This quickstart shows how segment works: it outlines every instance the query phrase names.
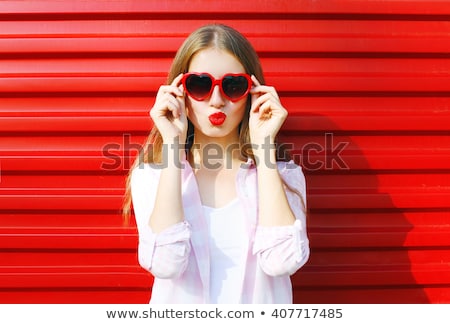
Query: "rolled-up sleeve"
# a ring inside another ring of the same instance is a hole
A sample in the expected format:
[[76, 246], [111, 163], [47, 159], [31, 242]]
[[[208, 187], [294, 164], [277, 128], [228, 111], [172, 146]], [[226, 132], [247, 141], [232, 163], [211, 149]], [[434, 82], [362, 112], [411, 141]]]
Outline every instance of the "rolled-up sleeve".
[[[290, 207], [296, 218], [295, 224], [288, 226], [282, 226], [268, 227], [258, 226], [256, 232], [253, 248], [253, 253], [257, 255], [259, 265], [265, 273], [271, 276], [275, 276], [292, 275], [308, 261], [310, 252], [306, 226], [306, 186], [305, 179], [300, 167], [291, 162], [281, 165], [280, 174], [286, 185], [286, 194]], [[291, 189], [296, 191], [295, 193]]]
[[258, 257], [259, 264], [265, 273], [271, 276], [276, 276], [291, 275], [306, 263], [309, 257], [309, 244], [302, 222], [297, 219], [292, 226], [272, 227], [258, 227], [256, 234], [254, 247], [253, 251]]
[[134, 212], [139, 236], [138, 251], [138, 260], [140, 265], [146, 270], [152, 273], [155, 277], [162, 278], [172, 278], [177, 277], [183, 273], [187, 266], [190, 251], [191, 251], [190, 241], [191, 231], [188, 222], [181, 222], [173, 225], [160, 233], [154, 233], [149, 226], [149, 219], [154, 207], [159, 179], [159, 174], [158, 170], [153, 170], [149, 165], [142, 165], [133, 170], [131, 177], [131, 192]]
[[145, 269], [149, 271], [156, 277], [166, 279], [180, 276], [186, 268], [190, 251], [190, 226], [185, 222], [175, 224], [162, 232], [157, 234], [152, 233], [151, 230], [145, 235], [140, 235], [138, 251], [139, 264]]

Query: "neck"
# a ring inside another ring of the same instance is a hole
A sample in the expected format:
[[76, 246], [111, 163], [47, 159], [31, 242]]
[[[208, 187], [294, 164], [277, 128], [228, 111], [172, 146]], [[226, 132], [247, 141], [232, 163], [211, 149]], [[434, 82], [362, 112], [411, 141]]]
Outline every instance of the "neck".
[[239, 136], [237, 132], [233, 132], [226, 136], [222, 137], [210, 137], [195, 131], [193, 146], [190, 151], [190, 158], [193, 165], [197, 168], [201, 168], [205, 167], [211, 170], [220, 169], [224, 166], [228, 167], [232, 165], [236, 162], [242, 160], [239, 144]]

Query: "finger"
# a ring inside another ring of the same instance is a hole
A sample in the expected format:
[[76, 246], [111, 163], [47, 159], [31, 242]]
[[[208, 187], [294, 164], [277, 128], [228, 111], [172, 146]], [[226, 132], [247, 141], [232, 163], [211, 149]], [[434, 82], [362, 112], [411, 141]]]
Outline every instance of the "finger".
[[158, 99], [155, 105], [155, 106], [159, 107], [160, 110], [163, 110], [168, 102], [171, 102], [177, 104], [178, 102], [177, 97], [176, 97], [171, 93], [164, 93]]
[[173, 80], [170, 86], [174, 94], [179, 97], [183, 97], [184, 95], [184, 90], [181, 81], [183, 77], [183, 74], [181, 73]]
[[269, 92], [276, 93], [275, 89], [274, 88], [270, 86], [262, 85], [257, 78], [256, 78], [253, 74], [251, 78], [252, 80], [254, 85], [256, 85], [249, 91], [253, 94], [262, 93], [267, 93]]
[[168, 104], [169, 104], [177, 110], [172, 110], [173, 116], [175, 118], [177, 118], [181, 116], [182, 112], [182, 104], [178, 98], [174, 98], [172, 95], [169, 99], [168, 97]]
[[271, 86], [267, 86], [261, 85], [251, 89], [250, 93], [253, 95], [262, 94], [271, 94], [275, 99], [279, 100], [279, 97], [277, 92], [275, 88]]
[[164, 85], [166, 86], [161, 86], [158, 91], [156, 98], [156, 100], [161, 100], [162, 97], [163, 99], [165, 95], [178, 96], [182, 97], [183, 96], [183, 92], [176, 86], [168, 85]]
[[255, 75], [252, 75], [251, 78], [255, 87], [252, 88], [250, 92], [253, 94], [264, 92], [265, 93], [269, 92], [273, 94], [277, 99], [279, 97], [275, 88], [271, 86], [262, 85]]
[[183, 98], [177, 98], [178, 114], [177, 118], [184, 119], [186, 118], [187, 114], [186, 112], [187, 108], [184, 100], [186, 100]]
[[175, 119], [179, 118], [180, 114], [180, 111], [178, 102], [176, 102], [168, 101], [166, 105], [167, 110], [165, 111], [167, 112], [171, 112], [168, 114], [171, 114], [174, 119]]
[[261, 106], [259, 110], [259, 118], [264, 120], [265, 119], [270, 119], [272, 116], [273, 111], [272, 109], [271, 102], [267, 101], [261, 105]]
[[252, 74], [251, 79], [255, 85], [256, 86], [261, 86], [261, 84], [258, 79], [257, 79], [255, 75], [253, 75]]
[[177, 90], [176, 95], [179, 97], [184, 97], [184, 89], [182, 84], [181, 81], [183, 77], [183, 74], [179, 74], [172, 82], [176, 84], [172, 85], [177, 87]]
[[171, 86], [173, 86], [178, 87], [182, 79], [183, 75], [183, 73], [181, 73], [176, 77], [174, 78], [171, 84]]
[[170, 111], [174, 118], [178, 117], [180, 113], [180, 104], [177, 99], [173, 96], [169, 94], [165, 94], [165, 97], [160, 100], [159, 100], [158, 104], [154, 106], [151, 112], [151, 116], [158, 117], [167, 116], [168, 112]]
[[261, 85], [258, 79], [257, 79], [255, 75], [253, 75], [252, 74], [251, 79], [254, 85], [255, 86], [251, 88], [250, 91], [252, 103], [258, 98], [260, 92], [255, 90], [256, 89], [261, 86]]
[[252, 112], [256, 112], [259, 111], [261, 105], [267, 101], [270, 100], [271, 96], [271, 95], [266, 93], [266, 94], [260, 96], [255, 98], [255, 99], [252, 103]]
[[167, 99], [167, 103], [171, 105], [171, 107], [175, 107], [176, 109], [176, 111], [172, 110], [173, 116], [175, 118], [180, 118], [180, 117], [185, 115], [185, 104], [184, 100], [186, 100], [182, 97], [177, 97], [169, 96]]
[[180, 91], [182, 95], [183, 98], [185, 93], [183, 84], [180, 84], [178, 87], [178, 88]]

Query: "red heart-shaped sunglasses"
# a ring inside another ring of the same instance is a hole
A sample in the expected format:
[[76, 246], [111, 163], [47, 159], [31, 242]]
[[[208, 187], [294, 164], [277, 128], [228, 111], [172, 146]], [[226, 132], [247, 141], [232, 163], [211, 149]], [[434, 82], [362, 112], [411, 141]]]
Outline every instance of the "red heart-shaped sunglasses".
[[250, 91], [252, 83], [251, 78], [248, 74], [240, 73], [241, 74], [231, 73], [225, 74], [222, 78], [216, 79], [208, 73], [203, 72], [201, 73], [190, 72], [185, 74], [182, 79], [182, 83], [187, 94], [194, 99], [198, 101], [203, 101], [211, 95], [215, 86], [218, 85], [221, 92], [227, 99], [234, 102], [238, 101], [245, 97]]

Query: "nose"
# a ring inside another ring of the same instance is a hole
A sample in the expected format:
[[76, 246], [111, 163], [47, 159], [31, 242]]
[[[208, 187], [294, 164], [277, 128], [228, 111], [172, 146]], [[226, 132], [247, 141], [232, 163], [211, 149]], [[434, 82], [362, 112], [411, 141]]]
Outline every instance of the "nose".
[[210, 106], [217, 108], [220, 108], [224, 106], [225, 104], [225, 102], [219, 87], [217, 84], [215, 87], [214, 85], [213, 91], [210, 97]]

